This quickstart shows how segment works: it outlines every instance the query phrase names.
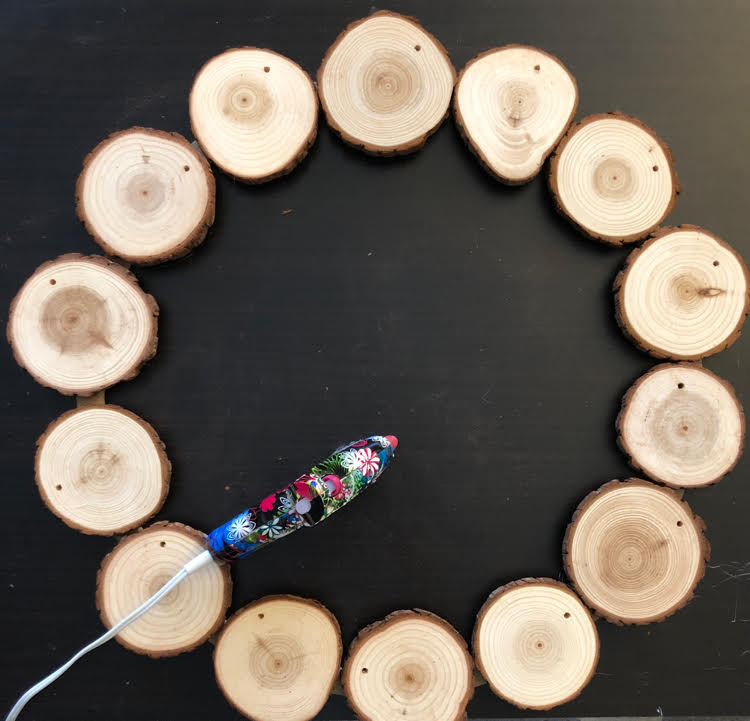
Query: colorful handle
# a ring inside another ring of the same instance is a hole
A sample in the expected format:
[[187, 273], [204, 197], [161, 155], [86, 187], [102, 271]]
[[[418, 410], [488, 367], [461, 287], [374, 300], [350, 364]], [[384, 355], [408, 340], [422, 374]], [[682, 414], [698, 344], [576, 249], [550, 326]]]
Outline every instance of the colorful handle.
[[372, 436], [340, 448], [305, 474], [281, 490], [268, 496], [256, 507], [248, 509], [210, 533], [207, 540], [209, 548], [216, 557], [228, 561], [243, 557], [302, 527], [315, 525], [346, 504], [377, 479], [393, 457], [398, 441], [395, 436]]

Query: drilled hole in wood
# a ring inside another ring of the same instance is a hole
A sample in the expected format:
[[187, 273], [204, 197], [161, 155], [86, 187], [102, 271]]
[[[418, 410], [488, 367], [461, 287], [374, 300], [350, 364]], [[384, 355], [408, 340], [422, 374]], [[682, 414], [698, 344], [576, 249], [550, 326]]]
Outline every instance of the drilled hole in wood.
[[166, 542], [165, 541], [161, 541], [160, 543], [160, 547], [164, 547], [166, 546]]
[[678, 389], [683, 389], [684, 387], [684, 383], [681, 382], [677, 384]]
[[678, 527], [682, 527], [683, 523], [682, 521], [677, 521], [677, 525]]
[[572, 615], [568, 612], [565, 612], [564, 614], [564, 618], [568, 619]]
[[364, 667], [362, 669], [362, 673], [365, 674], [369, 673], [368, 672], [368, 668]]
[[719, 266], [719, 262], [720, 261], [716, 260], [712, 262], [714, 267]]
[[537, 72], [541, 71], [540, 70], [540, 65], [538, 64], [534, 66], [534, 70]]
[[265, 66], [264, 68], [264, 72], [268, 73], [270, 72], [270, 68], [269, 66]]
[[188, 165], [185, 165], [183, 168], [184, 171], [187, 172], [191, 169], [190, 168]]
[[264, 614], [262, 613], [258, 613], [258, 618], [260, 619], [264, 619]]
[[654, 172], [658, 171], [658, 166], [656, 165], [654, 165], [652, 169]]
[[[49, 285], [54, 285], [56, 284], [56, 280], [54, 279], [50, 279], [49, 283], [51, 284]], [[719, 264], [715, 262], [714, 264], [716, 265]]]
[[62, 489], [62, 486], [59, 484], [55, 486], [56, 490], [58, 490], [58, 491]]
[[415, 50], [415, 51], [419, 52], [421, 50], [421, 46], [417, 44], [414, 48]]

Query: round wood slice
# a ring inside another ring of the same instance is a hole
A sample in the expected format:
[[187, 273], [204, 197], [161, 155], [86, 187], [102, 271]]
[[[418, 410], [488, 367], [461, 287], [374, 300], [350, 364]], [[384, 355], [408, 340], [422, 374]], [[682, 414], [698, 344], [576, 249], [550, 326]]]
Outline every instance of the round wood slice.
[[638, 379], [625, 395], [622, 408], [617, 421], [618, 441], [634, 467], [641, 470], [653, 479], [675, 487], [705, 486], [718, 481], [737, 464], [744, 445], [745, 424], [743, 411], [731, 385], [702, 367], [687, 363], [659, 365]]
[[318, 602], [289, 595], [264, 597], [240, 610], [227, 622], [218, 639], [214, 654], [214, 666], [218, 685], [229, 702], [240, 712], [254, 721], [307, 721], [317, 715], [329, 697], [340, 670], [342, 647], [339, 625], [334, 616]]
[[329, 126], [349, 144], [375, 155], [392, 155], [418, 150], [440, 125], [447, 115], [455, 81], [455, 71], [444, 47], [414, 19], [388, 11], [381, 11], [350, 24], [327, 51], [317, 75], [319, 95]]
[[352, 644], [342, 674], [342, 684], [350, 706], [362, 721], [396, 721], [400, 719], [418, 721], [458, 721], [465, 718], [466, 705], [473, 694], [472, 661], [464, 641], [450, 624], [431, 613], [420, 610], [393, 612], [383, 620], [363, 629]]
[[526, 182], [538, 174], [546, 158], [557, 144], [574, 117], [578, 102], [578, 93], [575, 79], [557, 58], [537, 48], [521, 45], [509, 45], [482, 53], [468, 63], [459, 76], [454, 97], [454, 111], [457, 124], [469, 146], [488, 172], [504, 183], [517, 184]]
[[152, 296], [143, 292], [132, 274], [120, 265], [100, 256], [68, 254], [41, 265], [21, 288], [11, 304], [7, 332], [16, 360], [40, 383], [66, 394], [90, 395], [123, 380], [136, 376], [142, 365], [156, 353], [158, 307]]
[[263, 183], [290, 172], [306, 155], [316, 136], [318, 107], [317, 95], [310, 76], [298, 65], [287, 57], [266, 49], [243, 47], [229, 50], [210, 59], [197, 74], [191, 90], [189, 104], [191, 124], [195, 136], [206, 155], [223, 170], [238, 179], [250, 183]]
[[507, 584], [493, 592], [478, 614], [473, 637], [473, 648], [477, 666], [495, 693], [520, 708], [545, 710], [569, 701], [579, 695], [593, 676], [599, 658], [599, 639], [591, 614], [572, 591], [560, 582], [545, 578], [527, 578]]
[[682, 226], [662, 229], [639, 248], [631, 252], [614, 285], [617, 320], [626, 335], [638, 346], [655, 357], [679, 360], [697, 360], [727, 348], [738, 338], [750, 305], [750, 277], [742, 259], [729, 245], [710, 233], [695, 226]]
[[113, 134], [102, 142], [85, 158], [76, 189], [78, 217], [97, 242], [107, 253], [121, 257], [133, 263], [152, 264], [183, 256], [201, 242], [214, 219], [215, 199], [215, 181], [208, 162], [181, 135], [148, 128], [136, 127]]
[[43, 499], [47, 506], [68, 525], [85, 533], [107, 535], [124, 532], [140, 525], [160, 509], [168, 493], [171, 467], [162, 443], [151, 425], [131, 412], [114, 405], [80, 407], [67, 412], [51, 423], [37, 442], [36, 481]]
[[584, 602], [609, 621], [618, 624], [644, 624], [665, 619], [689, 601], [699, 580], [703, 577], [710, 549], [704, 534], [705, 524], [672, 490], [638, 479], [609, 482], [583, 499], [568, 527], [563, 546], [563, 559], [567, 573]]
[[[104, 624], [110, 628], [154, 594], [190, 560], [205, 550], [205, 535], [181, 523], [159, 522], [125, 537], [103, 560], [97, 576], [96, 604]], [[231, 599], [232, 584], [228, 565], [212, 563], [186, 578], [155, 606], [115, 637], [127, 649], [154, 657], [173, 656], [193, 649], [208, 639], [222, 624]]]
[[619, 113], [590, 115], [570, 129], [552, 156], [550, 164], [550, 188], [560, 211], [587, 235], [597, 240], [616, 245], [643, 239], [660, 224], [673, 208], [680, 189], [670, 150], [652, 130], [635, 118]]

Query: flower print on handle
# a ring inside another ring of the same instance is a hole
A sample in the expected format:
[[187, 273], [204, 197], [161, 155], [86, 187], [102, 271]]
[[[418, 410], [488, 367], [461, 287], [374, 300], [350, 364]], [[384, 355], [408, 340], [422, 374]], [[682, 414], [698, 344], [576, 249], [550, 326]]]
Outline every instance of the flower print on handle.
[[371, 448], [362, 448], [355, 451], [354, 450], [356, 466], [364, 476], [373, 476], [377, 473], [380, 463], [380, 458]]
[[243, 541], [255, 530], [256, 526], [255, 522], [250, 519], [249, 512], [245, 512], [231, 521], [227, 527], [226, 534], [229, 541], [233, 543]]
[[280, 516], [277, 516], [257, 528], [258, 534], [270, 539], [276, 538], [292, 530], [297, 525], [290, 522], [288, 528], [284, 523], [284, 518]]
[[268, 496], [261, 501], [259, 505], [260, 509], [264, 512], [268, 512], [272, 511], [276, 500], [276, 494], [274, 493]]

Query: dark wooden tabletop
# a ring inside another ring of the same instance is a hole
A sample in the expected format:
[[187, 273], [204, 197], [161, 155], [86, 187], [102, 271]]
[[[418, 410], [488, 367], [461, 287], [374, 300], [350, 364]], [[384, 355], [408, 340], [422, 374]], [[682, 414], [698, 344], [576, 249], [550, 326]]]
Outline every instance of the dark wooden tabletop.
[[[158, 519], [180, 520], [207, 531], [300, 473], [322, 454], [360, 434], [395, 434], [401, 439], [396, 461], [375, 489], [333, 520], [235, 565], [234, 609], [268, 593], [290, 592], [319, 599], [339, 617], [346, 644], [362, 626], [398, 608], [423, 607], [446, 617], [468, 639], [475, 614], [491, 589], [520, 575], [561, 575], [560, 543], [566, 523], [580, 498], [605, 481], [631, 473], [614, 443], [613, 422], [625, 388], [654, 362], [623, 338], [614, 321], [610, 286], [627, 253], [584, 240], [553, 211], [544, 175], [519, 189], [500, 186], [482, 171], [448, 120], [418, 155], [396, 160], [370, 159], [344, 146], [323, 124], [311, 154], [291, 176], [262, 187], [244, 187], [217, 171], [218, 218], [205, 243], [187, 259], [136, 272], [161, 307], [159, 352], [137, 379], [111, 388], [106, 397], [151, 421], [164, 439], [174, 467], [172, 490]], [[99, 252], [74, 215], [74, 184], [84, 156], [107, 133], [138, 124], [190, 134], [186, 100], [193, 76], [204, 60], [230, 46], [263, 45], [290, 56], [312, 73], [344, 24], [376, 9], [369, 2], [236, 0], [133, 2], [5, 0], [0, 9], [1, 110], [0, 115], [0, 304], [5, 322], [10, 299], [38, 264], [65, 252]], [[579, 81], [579, 116], [618, 108], [643, 119], [671, 146], [684, 190], [668, 222], [702, 224], [750, 258], [747, 212], [750, 183], [750, 2], [598, 1], [404, 0], [389, 7], [416, 16], [445, 44], [457, 69], [482, 50], [512, 42], [533, 43], [559, 56]], [[750, 462], [747, 458], [718, 486], [685, 494], [694, 510], [705, 518], [714, 556], [694, 602], [664, 623], [638, 629], [599, 624], [603, 652], [597, 674], [579, 699], [551, 713], [560, 716], [750, 713]], [[93, 596], [96, 570], [115, 540], [85, 536], [66, 527], [44, 507], [33, 481], [35, 439], [73, 401], [38, 385], [14, 363], [7, 343], [0, 349], [2, 466], [2, 698], [4, 705], [101, 631]], [[214, 683], [210, 644], [171, 660], [151, 661], [113, 643], [97, 651], [29, 705], [23, 719], [235, 719]], [[732, 348], [705, 363], [749, 398], [750, 341], [743, 336]], [[523, 716], [483, 687], [469, 705], [470, 717]], [[325, 706], [321, 719], [351, 717], [340, 696]]]

